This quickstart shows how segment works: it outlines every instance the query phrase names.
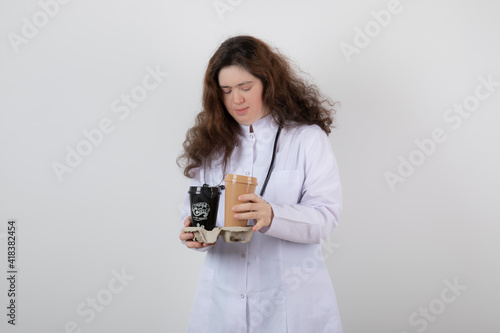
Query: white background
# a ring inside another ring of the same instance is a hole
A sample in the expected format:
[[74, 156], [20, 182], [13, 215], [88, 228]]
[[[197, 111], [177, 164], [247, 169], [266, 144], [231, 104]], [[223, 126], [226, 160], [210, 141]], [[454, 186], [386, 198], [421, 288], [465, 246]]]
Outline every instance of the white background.
[[[335, 287], [345, 333], [499, 332], [500, 228], [499, 198], [500, 87], [496, 87], [460, 125], [442, 118], [454, 104], [473, 96], [482, 76], [500, 83], [499, 3], [491, 0], [400, 1], [399, 13], [378, 30], [371, 12], [387, 9], [389, 1], [247, 1], [227, 0], [231, 9], [219, 14], [211, 0], [175, 1], [142, 0], [110, 1], [69, 1], [45, 21], [38, 1], [0, 1], [0, 166], [0, 298], [1, 332], [185, 332], [203, 254], [185, 249], [178, 240], [180, 205], [187, 190], [186, 180], [175, 163], [186, 132], [200, 108], [202, 79], [208, 60], [223, 39], [238, 34], [252, 34], [277, 47], [297, 63], [326, 94], [339, 102], [336, 128], [330, 137], [339, 164], [344, 194], [344, 207], [340, 225], [329, 241], [336, 249], [326, 260]], [[17, 327], [7, 324], [7, 220], [14, 218], [18, 225]], [[60, 182], [51, 164], [66, 164], [67, 146], [73, 149], [86, 140], [82, 131], [95, 129], [107, 117], [114, 127], [70, 173], [64, 173]], [[149, 68], [170, 73], [124, 120], [111, 110], [112, 101], [140, 86]], [[370, 43], [347, 58], [341, 50], [342, 42], [355, 46], [356, 28], [362, 29], [372, 27]], [[384, 175], [388, 172], [397, 174], [401, 157], [408, 160], [411, 155], [419, 164], [391, 188]], [[446, 138], [423, 156], [416, 144], [432, 137], [432, 131], [441, 128]], [[38, 18], [38, 32], [16, 47], [10, 40], [14, 33], [22, 39], [23, 27]], [[121, 285], [113, 272], [129, 276]], [[91, 298], [99, 302], [92, 318]], [[459, 290], [451, 291], [448, 284], [459, 284]]]

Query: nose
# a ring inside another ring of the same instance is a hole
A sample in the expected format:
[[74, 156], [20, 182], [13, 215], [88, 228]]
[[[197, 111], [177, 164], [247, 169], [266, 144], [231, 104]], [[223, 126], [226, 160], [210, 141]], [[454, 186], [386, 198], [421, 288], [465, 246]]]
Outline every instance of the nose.
[[244, 102], [244, 98], [238, 89], [234, 89], [233, 92], [233, 102], [236, 104], [240, 104]]

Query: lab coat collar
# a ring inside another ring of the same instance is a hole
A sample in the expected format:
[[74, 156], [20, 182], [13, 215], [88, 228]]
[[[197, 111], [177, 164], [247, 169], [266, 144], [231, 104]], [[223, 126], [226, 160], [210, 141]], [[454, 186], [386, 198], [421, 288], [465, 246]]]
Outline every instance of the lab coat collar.
[[[276, 132], [278, 125], [273, 118], [271, 114], [268, 114], [251, 125], [253, 127], [253, 131], [257, 136], [261, 133], [267, 132], [269, 131]], [[245, 135], [250, 132], [250, 125], [243, 125], [240, 124], [242, 131]]]

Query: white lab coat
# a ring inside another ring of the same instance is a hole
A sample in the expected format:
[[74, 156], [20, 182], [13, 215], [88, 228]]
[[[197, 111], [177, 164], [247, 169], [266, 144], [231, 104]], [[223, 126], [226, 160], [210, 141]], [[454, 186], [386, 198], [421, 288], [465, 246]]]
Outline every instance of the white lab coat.
[[[294, 333], [341, 333], [342, 329], [335, 295], [327, 268], [324, 263], [320, 243], [326, 239], [337, 225], [342, 203], [341, 188], [336, 161], [327, 135], [316, 125], [302, 126], [291, 129], [282, 129], [279, 139], [274, 169], [263, 198], [273, 207], [274, 218], [270, 227], [254, 233], [249, 243], [225, 243], [220, 237], [215, 245], [207, 250], [190, 316], [188, 332], [197, 333], [241, 333], [245, 332]], [[255, 192], [259, 194], [270, 164], [277, 125], [270, 115], [253, 124], [253, 134], [248, 126], [242, 126], [243, 134], [231, 157], [228, 173], [256, 176], [259, 184]], [[212, 186], [219, 184], [224, 177], [220, 165], [205, 173], [201, 169], [190, 182], [190, 186], [199, 186], [206, 182]], [[216, 226], [224, 226], [224, 191], [222, 191]], [[182, 221], [190, 214], [188, 196], [186, 196], [182, 214]]]

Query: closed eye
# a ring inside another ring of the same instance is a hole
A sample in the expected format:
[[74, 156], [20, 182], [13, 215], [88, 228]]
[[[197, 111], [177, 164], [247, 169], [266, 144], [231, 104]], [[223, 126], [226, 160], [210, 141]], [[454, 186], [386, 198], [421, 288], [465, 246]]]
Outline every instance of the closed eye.
[[[246, 82], [238, 85], [235, 87], [239, 87], [242, 91], [249, 91], [252, 87], [252, 85], [248, 86], [243, 86], [243, 84], [253, 83], [251, 82]], [[224, 86], [222, 87], [221, 88], [223, 93], [226, 94], [230, 94], [232, 91], [232, 89], [228, 89], [231, 87]]]

